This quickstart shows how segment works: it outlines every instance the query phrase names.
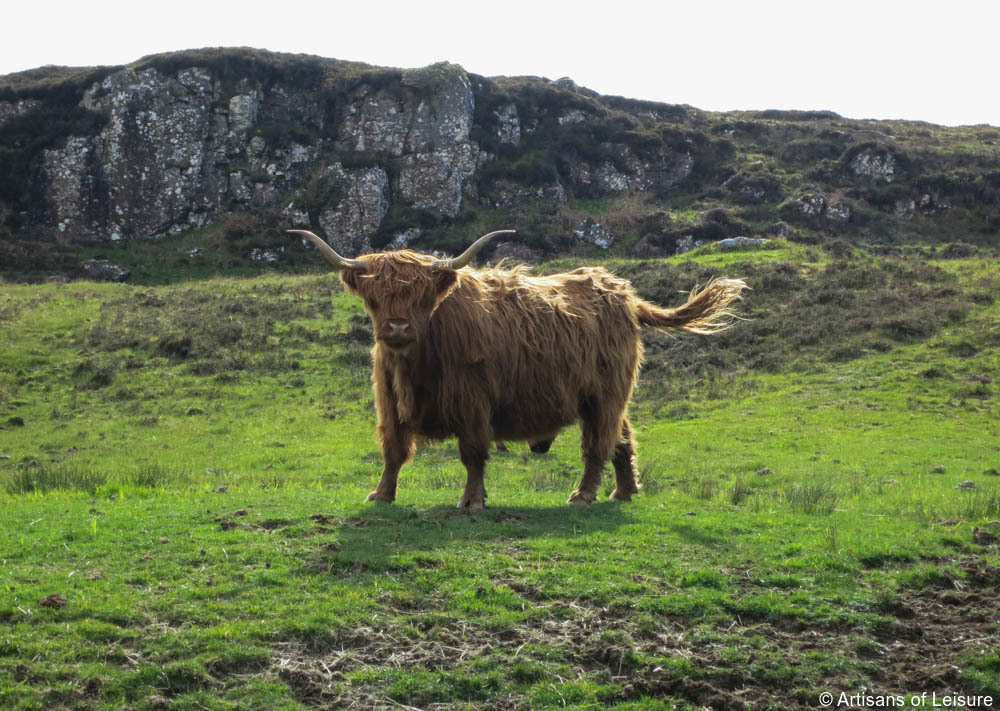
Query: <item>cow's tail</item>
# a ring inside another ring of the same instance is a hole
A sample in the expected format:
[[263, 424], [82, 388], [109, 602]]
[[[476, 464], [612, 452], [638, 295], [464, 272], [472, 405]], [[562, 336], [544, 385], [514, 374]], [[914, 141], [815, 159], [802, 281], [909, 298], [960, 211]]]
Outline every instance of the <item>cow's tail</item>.
[[712, 280], [702, 289], [694, 288], [686, 302], [677, 308], [671, 309], [662, 308], [646, 301], [638, 301], [637, 314], [639, 324], [644, 327], [672, 330], [677, 329], [700, 334], [711, 334], [727, 329], [739, 317], [730, 310], [730, 306], [741, 297], [742, 290], [749, 288], [743, 280], [722, 278]]

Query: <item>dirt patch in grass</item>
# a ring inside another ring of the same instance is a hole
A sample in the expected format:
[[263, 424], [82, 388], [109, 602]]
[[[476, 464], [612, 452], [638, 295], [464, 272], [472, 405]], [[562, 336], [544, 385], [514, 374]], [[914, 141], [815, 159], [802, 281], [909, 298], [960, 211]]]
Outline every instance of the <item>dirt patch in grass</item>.
[[877, 674], [872, 678], [889, 693], [894, 689], [919, 693], [936, 691], [939, 696], [967, 691], [971, 693], [994, 693], [994, 702], [1000, 702], [995, 695], [996, 690], [972, 689], [955, 662], [964, 657], [976, 657], [997, 651], [998, 618], [997, 602], [1000, 598], [1000, 567], [991, 566], [981, 558], [969, 557], [960, 564], [965, 579], [949, 579], [947, 586], [929, 587], [903, 595], [893, 611], [898, 623], [877, 631], [876, 636], [885, 647], [885, 653], [878, 656]]
[[[514, 627], [493, 631], [431, 611], [386, 610], [403, 616], [381, 626], [361, 625], [339, 632], [336, 641], [318, 648], [295, 638], [278, 644], [266, 674], [287, 684], [298, 701], [311, 707], [376, 708], [426, 704], [432, 697], [437, 703], [477, 701], [476, 708], [517, 708], [530, 706], [537, 689], [587, 683], [597, 688], [601, 703], [609, 706], [647, 698], [670, 698], [699, 707], [718, 709], [781, 708], [816, 709], [820, 692], [879, 695], [991, 693], [962, 676], [961, 660], [991, 652], [995, 646], [997, 624], [996, 601], [1000, 595], [1000, 569], [979, 558], [967, 558], [949, 587], [932, 587], [899, 595], [882, 624], [869, 631], [787, 621], [746, 624], [738, 617], [727, 623], [696, 627], [678, 619], [646, 616], [614, 606], [589, 606], [582, 602], [544, 599], [534, 587], [517, 581], [498, 581], [546, 612]], [[399, 681], [414, 671], [443, 683], [437, 691], [407, 692], [414, 684]], [[454, 678], [484, 675], [489, 668], [494, 689], [484, 682], [473, 691], [455, 691]]]

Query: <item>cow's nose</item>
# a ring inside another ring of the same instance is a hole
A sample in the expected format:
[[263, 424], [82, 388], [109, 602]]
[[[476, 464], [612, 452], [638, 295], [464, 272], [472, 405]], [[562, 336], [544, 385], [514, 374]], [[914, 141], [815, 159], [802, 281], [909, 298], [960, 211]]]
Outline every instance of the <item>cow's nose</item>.
[[388, 324], [390, 332], [390, 337], [401, 337], [406, 336], [409, 328], [409, 321], [405, 319], [389, 319]]

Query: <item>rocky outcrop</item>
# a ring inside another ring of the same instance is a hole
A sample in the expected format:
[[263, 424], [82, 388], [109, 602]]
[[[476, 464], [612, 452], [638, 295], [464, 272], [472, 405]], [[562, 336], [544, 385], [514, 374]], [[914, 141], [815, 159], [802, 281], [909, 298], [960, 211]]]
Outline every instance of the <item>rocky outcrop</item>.
[[34, 226], [40, 231], [53, 228], [68, 237], [89, 241], [114, 241], [137, 238], [152, 238], [205, 226], [234, 204], [248, 206], [269, 204], [300, 180], [319, 151], [314, 145], [269, 146], [263, 137], [251, 131], [261, 120], [265, 108], [261, 90], [245, 84], [226, 100], [220, 81], [204, 68], [192, 67], [168, 75], [154, 68], [119, 70], [85, 91], [80, 106], [104, 116], [107, 124], [97, 135], [68, 138], [62, 147], [45, 150], [37, 178], [44, 199], [33, 205]]
[[[949, 156], [950, 143], [920, 126], [854, 122], [824, 111], [715, 115], [688, 107], [601, 96], [566, 79], [478, 77], [446, 62], [415, 70], [386, 69], [319, 58], [240, 49], [191, 51], [149, 57], [127, 67], [29, 73], [0, 79], [0, 257], [25, 253], [15, 240], [54, 239], [69, 251], [72, 244], [152, 239], [215, 225], [230, 239], [230, 225], [241, 221], [239, 254], [263, 261], [293, 258], [281, 250], [281, 226], [316, 230], [347, 255], [388, 247], [452, 250], [467, 224], [518, 227], [518, 235], [505, 250], [552, 250], [584, 243], [655, 256], [742, 235], [766, 235], [818, 242], [821, 235], [928, 234], [921, 221], [961, 211], [965, 223], [985, 235], [1000, 232], [1000, 184], [993, 157], [997, 133], [975, 126], [961, 136], [962, 155]], [[672, 224], [656, 224], [650, 218], [670, 206]]]
[[842, 198], [830, 198], [821, 194], [806, 194], [795, 199], [790, 205], [793, 212], [807, 218], [824, 218], [831, 223], [848, 223], [854, 216], [854, 206], [850, 200]]
[[890, 183], [898, 179], [901, 166], [900, 161], [895, 152], [887, 147], [874, 144], [865, 144], [854, 149], [845, 156], [846, 167], [849, 174], [857, 178], [866, 178], [876, 182]]
[[[322, 230], [338, 249], [351, 253], [407, 243], [422, 233], [418, 225], [387, 229], [383, 223], [394, 206], [424, 216], [423, 221], [456, 219], [464, 204], [509, 210], [537, 202], [566, 205], [570, 191], [588, 197], [654, 190], [665, 193], [690, 178], [697, 158], [689, 145], [664, 146], [653, 133], [637, 144], [610, 138], [589, 151], [590, 137], [607, 133], [608, 109], [567, 79], [542, 84], [538, 96], [498, 93], [491, 81], [477, 77], [475, 86], [462, 68], [444, 63], [413, 71], [371, 70], [360, 79], [342, 78], [335, 72], [314, 76], [248, 70], [241, 76], [230, 68], [248, 57], [234, 50], [210, 53], [167, 55], [109, 72], [81, 91], [78, 107], [99, 119], [96, 130], [55, 140], [31, 161], [32, 196], [23, 206], [22, 232], [69, 241], [98, 242], [154, 238], [203, 227], [235, 211], [271, 209], [292, 226]], [[41, 99], [0, 101], [0, 123], [41, 110]], [[581, 148], [562, 155], [550, 132], [580, 131]], [[480, 169], [496, 161], [498, 149], [515, 164], [513, 172], [490, 175]], [[476, 120], [477, 92], [487, 97], [503, 96]], [[584, 229], [585, 240], [610, 245], [611, 235]]]
[[663, 192], [670, 191], [690, 177], [694, 166], [694, 156], [690, 153], [676, 153], [666, 148], [642, 157], [629, 145], [606, 143], [601, 145], [602, 154], [614, 156], [614, 160], [578, 160], [570, 163], [568, 172], [571, 184], [578, 190], [589, 196], [597, 197], [617, 193], [656, 190]]
[[403, 93], [386, 89], [375, 91], [365, 85], [353, 93], [342, 114], [338, 149], [351, 152], [379, 154], [395, 158], [399, 167], [398, 188], [400, 198], [415, 207], [451, 217], [458, 213], [464, 189], [478, 166], [479, 147], [470, 140], [474, 102], [472, 88], [464, 71], [453, 65], [440, 64], [424, 70], [403, 75], [403, 86], [412, 90]]
[[[456, 217], [465, 199], [477, 199], [474, 175], [486, 156], [471, 138], [475, 99], [469, 78], [459, 66], [443, 64], [390, 76], [392, 81], [357, 82], [353, 89], [331, 96], [292, 79], [232, 78], [211, 65], [176, 68], [175, 61], [113, 71], [81, 93], [79, 107], [102, 117], [101, 129], [86, 135], [71, 135], [39, 154], [33, 165], [33, 195], [26, 209], [26, 232], [85, 242], [154, 238], [202, 227], [235, 210], [276, 208], [294, 225], [324, 230], [346, 252], [366, 251], [393, 203], [444, 218]], [[498, 140], [517, 147], [521, 136], [516, 103], [498, 110]], [[38, 111], [41, 100], [0, 101], [0, 123]], [[324, 182], [324, 190], [315, 192], [316, 182]]]

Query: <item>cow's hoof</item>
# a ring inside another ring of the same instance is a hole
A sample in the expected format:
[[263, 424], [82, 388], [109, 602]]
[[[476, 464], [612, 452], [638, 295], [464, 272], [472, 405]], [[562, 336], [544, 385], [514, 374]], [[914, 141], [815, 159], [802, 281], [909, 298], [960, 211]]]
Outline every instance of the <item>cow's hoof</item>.
[[584, 492], [577, 490], [572, 493], [567, 501], [567, 504], [574, 504], [584, 508], [588, 506], [596, 500], [596, 494], [592, 493]]
[[631, 502], [633, 494], [637, 493], [637, 489], [625, 490], [620, 490], [616, 488], [611, 494], [609, 498], [613, 500], [625, 502]]
[[385, 503], [392, 503], [395, 497], [386, 495], [377, 490], [375, 490], [366, 497], [366, 501], [375, 501]]
[[482, 501], [477, 501], [473, 500], [469, 501], [462, 499], [457, 506], [457, 508], [466, 510], [471, 511], [477, 510], [481, 510], [485, 507], [485, 503]]

